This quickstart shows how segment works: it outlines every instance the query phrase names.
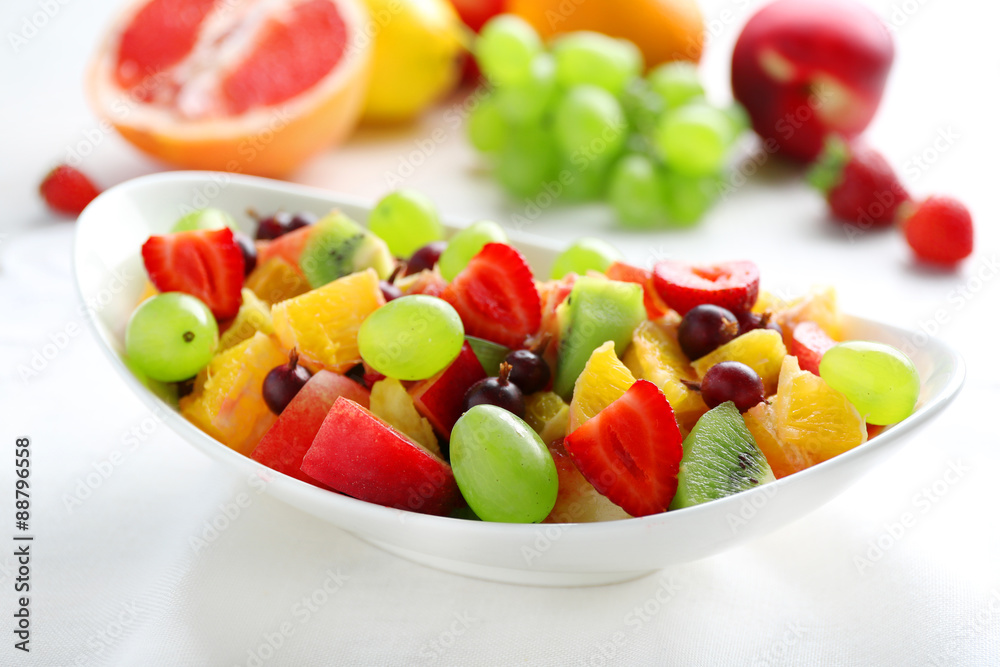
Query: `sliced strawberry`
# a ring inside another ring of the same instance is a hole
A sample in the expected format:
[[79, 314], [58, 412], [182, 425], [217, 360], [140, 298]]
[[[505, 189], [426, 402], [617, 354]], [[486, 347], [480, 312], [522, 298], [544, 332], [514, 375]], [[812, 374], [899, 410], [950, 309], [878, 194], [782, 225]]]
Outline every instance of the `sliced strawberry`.
[[258, 263], [262, 264], [274, 257], [281, 257], [298, 270], [298, 263], [304, 247], [314, 229], [310, 224], [283, 234], [270, 241], [262, 249], [258, 244]]
[[59, 212], [71, 215], [78, 216], [89, 203], [101, 193], [87, 176], [72, 166], [63, 164], [56, 167], [46, 175], [39, 187], [39, 192], [49, 207]]
[[244, 279], [244, 258], [231, 230], [225, 228], [217, 230], [204, 230], [177, 232], [160, 236], [151, 236], [142, 247], [143, 260], [151, 281], [159, 292], [178, 291], [188, 293], [202, 300], [220, 321], [236, 316], [242, 301], [241, 292]]
[[666, 304], [682, 315], [695, 306], [703, 304], [713, 304], [727, 309], [736, 314], [749, 310], [757, 300], [759, 285], [759, 270], [752, 261], [737, 261], [708, 265], [697, 265], [664, 259], [655, 265], [653, 273], [653, 283], [657, 292]]
[[581, 472], [599, 491], [632, 516], [643, 516], [667, 511], [677, 489], [679, 465], [683, 455], [682, 438], [672, 408], [663, 393], [651, 381], [637, 380], [625, 394], [574, 431], [564, 441], [565, 448]]
[[826, 351], [836, 344], [835, 340], [830, 337], [816, 322], [806, 321], [796, 325], [792, 333], [789, 349], [789, 353], [798, 358], [800, 369], [819, 375], [819, 364]]
[[613, 262], [606, 272], [606, 276], [610, 279], [625, 282], [631, 282], [639, 284], [643, 287], [644, 295], [644, 305], [649, 319], [656, 320], [666, 315], [669, 309], [660, 297], [653, 285], [653, 272], [622, 262]]
[[541, 302], [529, 267], [523, 256], [511, 246], [500, 243], [489, 243], [480, 251], [446, 288], [441, 296], [455, 308], [464, 323], [466, 334], [482, 338], [513, 348], [521, 348], [526, 338], [538, 330], [541, 322]]

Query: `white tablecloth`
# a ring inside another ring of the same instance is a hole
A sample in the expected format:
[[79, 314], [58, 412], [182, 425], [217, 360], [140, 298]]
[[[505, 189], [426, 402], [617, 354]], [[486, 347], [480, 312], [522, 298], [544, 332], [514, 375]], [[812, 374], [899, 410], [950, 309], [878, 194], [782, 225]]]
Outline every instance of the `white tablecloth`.
[[[0, 665], [410, 665], [813, 664], [986, 665], [1000, 662], [1000, 522], [997, 518], [996, 472], [999, 468], [997, 315], [996, 70], [1000, 62], [995, 11], [975, 2], [878, 2], [872, 6], [895, 25], [899, 58], [871, 137], [900, 169], [916, 193], [955, 193], [970, 205], [978, 222], [978, 251], [957, 274], [915, 268], [897, 234], [872, 234], [851, 243], [839, 228], [823, 221], [823, 204], [788, 169], [769, 164], [693, 231], [645, 236], [617, 231], [600, 207], [545, 211], [529, 231], [566, 240], [583, 233], [604, 235], [640, 264], [662, 254], [699, 259], [753, 258], [762, 268], [765, 287], [801, 290], [813, 283], [836, 283], [847, 311], [907, 327], [930, 329], [963, 351], [971, 369], [960, 399], [905, 449], [816, 513], [747, 546], [620, 585], [573, 589], [528, 588], [467, 579], [409, 563], [263, 495], [255, 495], [214, 539], [206, 523], [226, 512], [242, 484], [160, 424], [115, 375], [85, 328], [73, 291], [70, 262], [74, 225], [48, 215], [33, 193], [43, 171], [85, 141], [94, 147], [83, 166], [104, 185], [160, 169], [113, 135], [101, 135], [81, 96], [82, 65], [117, 2], [57, 2], [55, 14], [24, 45], [2, 49], [4, 159], [0, 163], [3, 211], [0, 215], [0, 443], [6, 453], [0, 458], [0, 591]], [[411, 129], [363, 131], [346, 146], [307, 165], [294, 180], [375, 198], [416, 150], [423, 157], [404, 183], [429, 193], [446, 213], [463, 220], [489, 216], [507, 225], [517, 210], [477, 170], [475, 158], [439, 110]], [[13, 443], [22, 434], [32, 438], [31, 653], [14, 649]], [[713, 37], [704, 67], [713, 95], [726, 97], [726, 53], [748, 11], [746, 1], [704, 1]], [[15, 0], [4, 6], [3, 32], [18, 32], [45, 3]], [[447, 139], [421, 149], [416, 141], [445, 126]]]

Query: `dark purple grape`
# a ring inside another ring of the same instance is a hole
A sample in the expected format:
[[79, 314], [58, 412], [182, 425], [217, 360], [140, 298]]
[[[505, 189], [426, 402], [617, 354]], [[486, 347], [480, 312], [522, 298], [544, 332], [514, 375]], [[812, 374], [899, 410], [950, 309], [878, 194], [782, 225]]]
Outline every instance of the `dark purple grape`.
[[273, 368], [266, 376], [263, 382], [262, 393], [265, 403], [274, 414], [279, 415], [287, 406], [311, 377], [311, 373], [305, 368], [298, 365], [298, 353], [293, 349], [288, 363]]
[[500, 376], [482, 379], [470, 387], [465, 396], [465, 411], [476, 405], [484, 404], [494, 405], [509, 411], [519, 417], [523, 417], [525, 413], [525, 403], [521, 389], [509, 379], [511, 364], [504, 362], [500, 365]]
[[505, 360], [511, 367], [509, 375], [509, 380], [519, 387], [523, 394], [531, 394], [541, 390], [548, 384], [551, 376], [551, 371], [547, 363], [537, 354], [530, 350], [524, 349], [513, 351], [506, 356]]
[[234, 235], [234, 239], [240, 250], [243, 256], [244, 262], [244, 276], [249, 275], [257, 265], [257, 250], [254, 241], [247, 235], [237, 231]]
[[756, 329], [770, 329], [782, 333], [781, 327], [773, 320], [769, 312], [759, 314], [747, 311], [737, 314], [740, 329], [739, 330], [740, 335]]
[[418, 273], [423, 270], [432, 269], [439, 259], [441, 254], [447, 246], [447, 242], [443, 241], [434, 241], [416, 250], [413, 254], [406, 262], [406, 266], [403, 276], [410, 275]]
[[402, 291], [392, 283], [384, 280], [379, 282], [379, 286], [386, 303], [400, 297], [403, 296]]
[[293, 214], [284, 211], [280, 211], [272, 215], [259, 220], [256, 235], [256, 240], [272, 240], [297, 229], [313, 224], [316, 220], [316, 216], [308, 212], [300, 212]]
[[701, 394], [707, 406], [713, 408], [727, 401], [733, 401], [737, 409], [742, 413], [755, 406], [765, 399], [765, 392], [762, 380], [754, 370], [744, 363], [733, 361], [725, 361], [712, 366], [701, 381]]
[[678, 343], [690, 360], [698, 359], [735, 338], [739, 333], [739, 322], [735, 315], [727, 309], [712, 304], [703, 304], [693, 308], [685, 314], [678, 328]]

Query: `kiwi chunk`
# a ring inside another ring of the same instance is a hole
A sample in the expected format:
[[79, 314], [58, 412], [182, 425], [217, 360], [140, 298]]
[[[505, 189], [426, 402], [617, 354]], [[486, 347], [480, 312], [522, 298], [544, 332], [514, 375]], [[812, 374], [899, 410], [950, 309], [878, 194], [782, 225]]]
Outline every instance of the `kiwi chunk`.
[[386, 243], [339, 211], [334, 211], [315, 223], [299, 258], [299, 267], [313, 289], [345, 276], [372, 267], [381, 279], [387, 278], [393, 270], [394, 261]]
[[678, 489], [669, 509], [687, 507], [725, 497], [776, 480], [771, 469], [740, 414], [732, 401], [727, 401], [704, 414], [683, 442], [683, 455], [678, 476]]

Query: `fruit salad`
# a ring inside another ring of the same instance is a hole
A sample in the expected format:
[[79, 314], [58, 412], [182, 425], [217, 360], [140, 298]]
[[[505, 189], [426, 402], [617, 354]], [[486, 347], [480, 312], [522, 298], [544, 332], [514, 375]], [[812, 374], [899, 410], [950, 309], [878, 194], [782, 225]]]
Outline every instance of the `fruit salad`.
[[558, 256], [549, 275], [537, 275], [497, 224], [484, 221], [459, 230], [447, 241], [434, 204], [416, 192], [401, 190], [377, 203], [365, 227], [342, 213], [276, 212], [255, 219], [256, 239], [244, 235], [227, 212], [208, 208], [182, 217], [170, 233], [149, 237], [140, 251], [150, 281], [125, 330], [127, 363], [139, 375], [175, 389], [179, 413], [220, 443], [276, 471], [317, 487], [379, 505], [431, 514], [499, 522], [591, 522], [653, 515], [718, 499], [783, 478], [861, 445], [882, 428], [909, 417], [918, 402], [921, 381], [911, 361], [897, 349], [875, 342], [845, 341], [833, 289], [816, 289], [789, 303], [761, 289], [759, 268], [749, 260], [700, 265], [665, 259], [649, 270], [626, 263], [612, 247], [596, 239], [581, 239]]

